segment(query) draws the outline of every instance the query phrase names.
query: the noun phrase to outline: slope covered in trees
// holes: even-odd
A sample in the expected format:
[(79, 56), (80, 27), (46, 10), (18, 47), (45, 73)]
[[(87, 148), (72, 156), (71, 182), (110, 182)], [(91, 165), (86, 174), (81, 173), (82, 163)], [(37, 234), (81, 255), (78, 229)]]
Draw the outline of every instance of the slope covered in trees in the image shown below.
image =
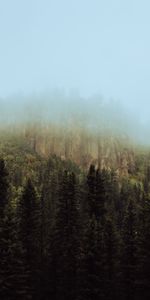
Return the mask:
[[(50, 150), (46, 153), (39, 151), (38, 145), (41, 133), (41, 127), (29, 131), (21, 129), (6, 136), (6, 132), (1, 132), (0, 153), (0, 282), (0, 299), (8, 300), (33, 299), (39, 300), (58, 299), (90, 300), (95, 299), (106, 300), (116, 299), (120, 300), (131, 299), (141, 300), (150, 298), (150, 249), (149, 236), (150, 214), (150, 156), (148, 150), (140, 149), (126, 145), (114, 137), (110, 140), (93, 137), (96, 145), (102, 149), (99, 153), (99, 157), (95, 158), (93, 148), (86, 165), (76, 159), (74, 152), (64, 155)], [(72, 145), (76, 144), (75, 135), (66, 134), (64, 138), (60, 133), (61, 141), (57, 139), (56, 150), (61, 143), (61, 150), (72, 138)], [(92, 137), (84, 140), (86, 135), (81, 137), (85, 145), (80, 145), (79, 156), (85, 156), (87, 145), (91, 143)], [(48, 136), (49, 145), (54, 146), (53, 138)], [(51, 129), (47, 130), (42, 137), (44, 140)], [(104, 153), (106, 162), (102, 164)]]

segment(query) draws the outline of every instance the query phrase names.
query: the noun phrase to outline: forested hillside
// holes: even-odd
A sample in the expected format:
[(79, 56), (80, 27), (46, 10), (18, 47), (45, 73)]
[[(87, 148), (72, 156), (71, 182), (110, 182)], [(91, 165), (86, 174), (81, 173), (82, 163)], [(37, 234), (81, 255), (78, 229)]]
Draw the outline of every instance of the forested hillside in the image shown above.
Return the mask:
[(0, 0), (0, 300), (150, 300), (150, 0), (102, 0)]
[(127, 139), (111, 136), (95, 136), (87, 132), (71, 131), (65, 132), (63, 128), (59, 129), (55, 127), (42, 128), (30, 126), (31, 127), (1, 131), (0, 150), (0, 284), (0, 299), (9, 300), (31, 299), (40, 300), (88, 300), (97, 299), (101, 300), (150, 299), (150, 162), (149, 150), (133, 146)]

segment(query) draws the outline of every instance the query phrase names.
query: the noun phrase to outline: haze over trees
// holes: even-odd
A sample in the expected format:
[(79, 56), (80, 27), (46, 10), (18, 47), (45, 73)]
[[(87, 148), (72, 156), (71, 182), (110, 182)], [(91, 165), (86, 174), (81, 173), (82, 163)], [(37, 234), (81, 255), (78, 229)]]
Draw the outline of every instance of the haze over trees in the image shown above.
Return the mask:
[[(26, 116), (21, 120), (21, 110), (20, 118), (16, 119), (16, 109), (14, 121), (8, 119), (9, 113), (3, 115), (5, 120), (0, 130), (0, 263), (0, 299), (9, 300), (25, 299), (46, 300), (50, 299), (99, 300), (122, 300), (129, 299), (138, 300), (150, 298), (150, 258), (149, 228), (150, 222), (150, 155), (149, 148), (139, 144), (123, 131), (110, 127), (106, 130), (102, 119), (94, 119), (94, 114), (88, 117), (86, 109), (82, 112), (81, 116), (69, 112), (61, 118), (59, 112), (56, 119), (36, 116), (36, 118), (25, 120)], [(108, 121), (113, 122), (108, 113)], [(84, 112), (87, 117), (83, 118)]]

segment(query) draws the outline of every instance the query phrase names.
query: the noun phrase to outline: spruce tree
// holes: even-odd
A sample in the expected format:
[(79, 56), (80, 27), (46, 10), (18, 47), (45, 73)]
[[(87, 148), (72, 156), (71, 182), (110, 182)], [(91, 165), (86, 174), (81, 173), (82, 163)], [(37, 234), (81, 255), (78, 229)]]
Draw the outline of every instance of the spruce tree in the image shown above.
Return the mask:
[(133, 199), (129, 199), (129, 202), (126, 210), (124, 219), (123, 224), (122, 237), (123, 241), (122, 248), (122, 257), (121, 261), (122, 279), (122, 285), (123, 289), (122, 292), (124, 296), (124, 299), (128, 299), (131, 300), (135, 299), (135, 285), (136, 275), (137, 253), (137, 226), (136, 228), (137, 222), (136, 207)]
[(9, 195), (9, 189), (8, 176), (8, 172), (6, 168), (4, 159), (1, 158), (0, 161), (0, 220), (2, 220), (5, 214), (5, 209), (8, 203)]
[(0, 163), (0, 191), (1, 207), (0, 212), (1, 210), (0, 223), (0, 299), (7, 300), (19, 300), (20, 298), (24, 300), (27, 299), (28, 291), (26, 284), (26, 278), (24, 270), (25, 270), (24, 265), (22, 261), (21, 246), (18, 237), (18, 231), (16, 214), (15, 209), (13, 205), (12, 196), (10, 192), (10, 189), (8, 181), (8, 173), (3, 160), (1, 158)]
[(63, 300), (76, 299), (78, 290), (77, 287), (78, 282), (77, 278), (78, 268), (79, 246), (79, 215), (77, 199), (76, 194), (76, 182), (75, 175), (65, 171), (62, 177), (60, 184), (59, 193), (59, 197), (56, 210), (55, 223), (53, 228), (50, 239), (49, 258), (49, 262), (50, 290), (50, 298), (57, 300), (61, 299)]
[(105, 271), (104, 242), (104, 232), (106, 212), (105, 203), (105, 192), (104, 179), (103, 175), (100, 171), (95, 169), (95, 166), (91, 165), (87, 177), (87, 196), (88, 208), (86, 218), (86, 222), (84, 222), (85, 229), (84, 230), (84, 237), (82, 243), (83, 252), (82, 257), (82, 282), (80, 286), (80, 299), (104, 299), (105, 295), (104, 285), (105, 277)]
[(150, 283), (149, 285), (150, 279), (150, 201), (149, 194), (145, 193), (144, 192), (143, 203), (143, 204), (141, 208), (140, 222), (140, 226), (138, 228), (138, 242), (137, 261), (137, 265), (136, 272), (137, 270), (136, 283), (136, 299), (140, 300), (145, 299), (150, 299)]
[(23, 254), (23, 259), (26, 269), (28, 276), (28, 285), (30, 292), (31, 297), (37, 299), (36, 291), (38, 286), (39, 264), (39, 209), (39, 205), (36, 192), (34, 187), (30, 179), (28, 179), (23, 192), (18, 206), (19, 228), (19, 237), (21, 242)]
[(6, 214), (9, 198), (9, 191), (8, 176), (8, 172), (5, 166), (5, 163), (3, 159), (0, 159), (0, 293), (1, 297), (6, 298), (9, 287), (8, 289), (7, 284), (7, 274), (9, 266), (8, 255), (10, 249), (9, 249), (11, 245), (9, 245), (9, 236), (10, 232), (8, 227), (7, 224), (7, 218)]
[(119, 270), (119, 238), (115, 224), (115, 222), (112, 216), (108, 216), (105, 223), (104, 234), (104, 261), (105, 279), (105, 283), (104, 281), (105, 287), (105, 299), (109, 300), (112, 299), (119, 299), (118, 296), (118, 281), (117, 274)]

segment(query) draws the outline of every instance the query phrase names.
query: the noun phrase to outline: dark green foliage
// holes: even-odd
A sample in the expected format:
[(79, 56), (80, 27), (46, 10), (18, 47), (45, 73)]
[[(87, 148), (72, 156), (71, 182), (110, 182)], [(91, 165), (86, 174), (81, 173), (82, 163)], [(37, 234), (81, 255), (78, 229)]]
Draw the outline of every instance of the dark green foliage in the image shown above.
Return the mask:
[[(7, 165), (10, 172), (6, 169), (4, 160), (0, 159), (0, 300), (24, 300), (28, 299), (43, 300), (127, 300), (150, 300), (150, 211), (149, 162), (146, 168), (142, 160), (128, 177), (121, 178), (115, 170), (97, 169), (94, 165), (90, 166), (88, 174), (82, 171), (71, 161), (62, 160), (54, 155), (46, 161), (33, 153), (29, 153), (28, 148), (25, 162), (19, 155), (11, 168), (11, 153), (8, 153), (9, 158)], [(143, 172), (139, 177), (139, 169)], [(21, 154), (24, 150), (20, 148)]]
[(112, 217), (107, 217), (104, 230), (104, 260), (105, 280), (104, 284), (105, 288), (105, 295), (104, 299), (117, 299), (118, 285), (118, 280), (117, 276), (119, 269), (119, 257), (118, 259), (119, 253), (119, 238), (115, 224), (114, 219), (113, 221)]
[(150, 279), (150, 201), (149, 196), (145, 194), (143, 200), (143, 206), (140, 217), (140, 224), (138, 234), (138, 241), (137, 258), (138, 262), (137, 267), (136, 281), (137, 287), (136, 285), (137, 291), (137, 297), (136, 299), (140, 300), (144, 298), (145, 299), (149, 299), (150, 297), (150, 283), (149, 285)]
[(8, 177), (8, 172), (5, 166), (5, 163), (3, 159), (0, 159), (0, 218), (3, 218), (6, 206), (8, 203), (8, 199), (9, 193), (8, 188), (9, 190)]
[(26, 267), (26, 271), (28, 275), (28, 288), (30, 289), (30, 293), (32, 297), (36, 299), (36, 293), (38, 282), (39, 259), (40, 246), (39, 243), (39, 205), (36, 192), (34, 187), (30, 179), (28, 179), (18, 206), (19, 231), (19, 238), (21, 242), (22, 247), (23, 257), (24, 263)]
[(5, 167), (4, 161), (2, 159), (0, 162), (0, 188), (1, 188), (0, 192), (2, 201), (1, 202), (1, 207), (0, 230), (0, 299), (14, 299), (14, 300), (22, 298), (23, 299), (27, 299), (28, 295), (28, 289), (26, 285), (26, 276), (24, 273), (25, 269), (25, 265), (23, 264), (22, 257), (22, 251), (20, 242), (18, 238), (18, 232), (17, 221), (14, 208), (10, 198), (10, 191), (8, 183), (8, 173)]
[(123, 294), (125, 299), (135, 299), (135, 290), (136, 270), (136, 266), (137, 246), (137, 240), (136, 221), (137, 223), (136, 216), (136, 210), (134, 202), (131, 198), (130, 200), (125, 213), (122, 232), (122, 238), (123, 242), (122, 247), (122, 253), (121, 264), (123, 280), (123, 287), (124, 289)]
[(21, 198), (19, 204), (18, 210), (19, 216), (19, 232), (23, 247), (25, 251), (27, 258), (28, 261), (31, 262), (33, 257), (35, 258), (37, 253), (38, 230), (38, 202), (36, 193), (34, 188), (30, 179), (28, 179)]
[(7, 207), (5, 214), (5, 218), (3, 220), (3, 229), (1, 239), (1, 249), (0, 254), (1, 252), (0, 263), (0, 299), (10, 299), (19, 300), (21, 296), (22, 300), (28, 299), (29, 291), (27, 282), (28, 276), (25, 264), (23, 258), (23, 252), (21, 244), (18, 235), (17, 221), (13, 207), (12, 207), (10, 203)]
[(65, 171), (62, 176), (60, 181), (58, 202), (57, 203), (55, 220), (54, 225), (52, 229), (50, 240), (49, 259), (50, 283), (51, 287), (50, 292), (52, 299), (76, 299), (77, 293), (77, 275), (78, 271), (79, 249), (80, 245), (79, 234), (79, 219), (78, 204), (76, 198), (76, 181), (74, 173), (70, 173)]
[(84, 232), (82, 244), (83, 244), (83, 249), (80, 274), (81, 278), (80, 287), (80, 299), (99, 299), (100, 296), (102, 296), (102, 276), (105, 274), (102, 274), (102, 267), (103, 253), (102, 249), (103, 241), (103, 229), (102, 225), (104, 222), (104, 194), (103, 181), (98, 170), (96, 171), (94, 166), (91, 164), (87, 178), (87, 198), (88, 206), (85, 223), (84, 224)]

